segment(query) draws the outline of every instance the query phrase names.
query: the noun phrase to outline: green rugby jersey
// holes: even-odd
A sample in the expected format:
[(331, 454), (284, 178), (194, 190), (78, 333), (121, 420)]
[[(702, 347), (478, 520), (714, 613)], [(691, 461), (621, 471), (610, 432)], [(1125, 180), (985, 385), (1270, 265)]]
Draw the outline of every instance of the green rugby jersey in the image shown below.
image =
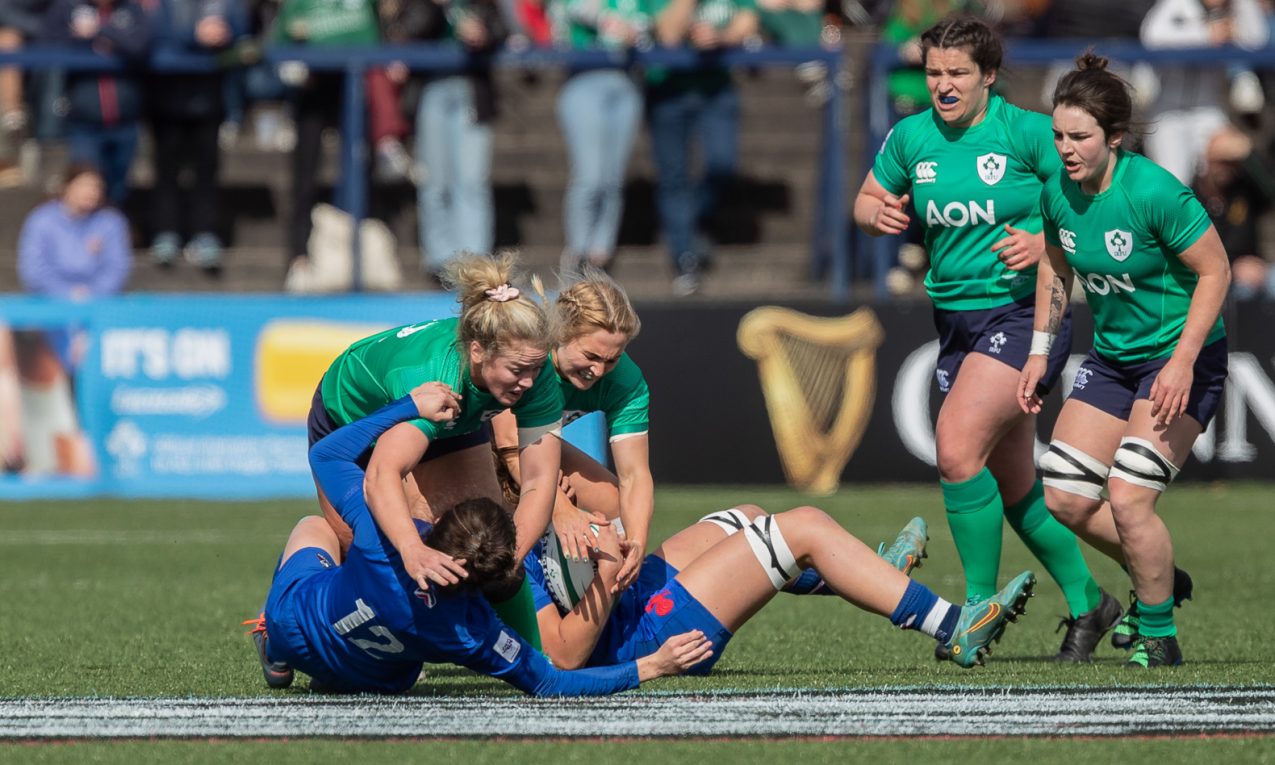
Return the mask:
[(360, 419), (405, 395), (424, 382), (437, 381), (446, 383), (462, 395), (461, 414), (449, 424), (417, 419), (410, 421), (432, 441), (477, 431), (484, 422), (507, 408), (513, 409), (520, 428), (538, 427), (551, 424), (561, 419), (563, 407), (555, 372), (547, 362), (532, 386), (513, 407), (506, 407), (472, 383), (466, 357), (461, 351), (457, 337), (458, 319), (450, 318), (390, 329), (354, 343), (335, 360), (324, 375), (321, 386), (325, 407), (336, 423), (342, 425)]
[(587, 390), (580, 390), (564, 378), (558, 378), (564, 400), (563, 413), (564, 425), (586, 414), (597, 411), (605, 412), (610, 439), (614, 439), (618, 436), (643, 433), (649, 431), (649, 389), (640, 369), (627, 354), (623, 353), (614, 368)]
[(1016, 272), (1004, 267), (990, 247), (1005, 236), (1004, 223), (1031, 233), (1040, 232), (1039, 193), (1042, 183), (1061, 165), (1053, 145), (1050, 117), (1019, 108), (992, 93), (984, 120), (969, 128), (950, 128), (933, 109), (902, 119), (880, 147), (872, 172), (882, 187), (899, 197), (910, 188), (914, 207), (924, 229), (925, 245), (932, 261), (924, 283), (935, 306), (947, 310), (977, 310), (1001, 306), (1034, 292), (1036, 268)]
[[(1103, 357), (1121, 363), (1137, 363), (1171, 355), (1179, 340), (1198, 278), (1177, 256), (1195, 243), (1212, 226), (1206, 212), (1193, 193), (1166, 170), (1138, 154), (1120, 150), (1110, 187), (1098, 195), (1088, 195), (1061, 171), (1042, 188), (1041, 201), (1046, 242), (1062, 249), (1086, 295), (1094, 317), (1094, 349)], [(1226, 333), (1220, 316), (1205, 343), (1212, 343)]]

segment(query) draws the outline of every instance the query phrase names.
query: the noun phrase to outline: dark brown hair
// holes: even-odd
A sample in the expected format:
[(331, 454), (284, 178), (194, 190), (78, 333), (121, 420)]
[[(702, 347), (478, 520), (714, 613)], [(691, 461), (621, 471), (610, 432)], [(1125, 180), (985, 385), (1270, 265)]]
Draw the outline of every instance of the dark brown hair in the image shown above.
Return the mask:
[(1108, 138), (1116, 133), (1127, 133), (1131, 131), (1133, 107), (1129, 84), (1124, 79), (1107, 70), (1108, 59), (1095, 54), (1091, 48), (1076, 58), (1076, 67), (1060, 79), (1055, 88), (1052, 101), (1053, 107), (1068, 106), (1079, 108), (1092, 116)]
[(494, 597), (510, 587), (511, 581), (521, 584), (521, 568), (516, 557), (516, 530), (510, 513), (498, 503), (488, 498), (476, 498), (462, 501), (439, 518), (427, 539), (429, 546), (452, 557), (465, 560), (465, 568), (469, 575), (459, 586), (468, 589), (479, 590)]
[(999, 70), (1003, 60), (1003, 44), (996, 32), (982, 20), (966, 13), (956, 13), (946, 17), (921, 34), (922, 62), (926, 62), (930, 49), (961, 49), (967, 51), (971, 59), (983, 73)]

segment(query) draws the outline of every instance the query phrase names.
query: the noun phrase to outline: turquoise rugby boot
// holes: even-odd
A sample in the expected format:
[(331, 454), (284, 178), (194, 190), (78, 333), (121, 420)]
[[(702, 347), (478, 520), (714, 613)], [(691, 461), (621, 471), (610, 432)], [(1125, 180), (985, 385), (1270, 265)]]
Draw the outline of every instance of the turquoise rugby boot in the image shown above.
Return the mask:
[(999, 640), (1009, 622), (1017, 621), (1018, 616), (1024, 614), (1026, 603), (1036, 583), (1036, 579), (1032, 571), (1026, 571), (1013, 579), (1008, 585), (995, 595), (979, 603), (963, 607), (953, 635), (946, 645), (950, 660), (965, 668), (984, 664), (985, 657), (991, 653), (990, 644)]
[(878, 548), (878, 554), (888, 563), (906, 575), (910, 575), (913, 569), (921, 567), (923, 558), (927, 557), (926, 544), (929, 538), (927, 524), (922, 517), (914, 517), (900, 532), (887, 550), (883, 542)]

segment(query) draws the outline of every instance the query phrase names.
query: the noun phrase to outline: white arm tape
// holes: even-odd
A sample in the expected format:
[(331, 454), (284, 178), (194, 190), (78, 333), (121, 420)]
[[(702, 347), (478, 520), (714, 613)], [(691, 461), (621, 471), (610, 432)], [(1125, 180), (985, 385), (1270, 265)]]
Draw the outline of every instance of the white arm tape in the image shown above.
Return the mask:
[(518, 428), (519, 449), (522, 449), (533, 444), (546, 435), (552, 435), (561, 437), (561, 420), (543, 426), (528, 428)]
[(635, 437), (640, 436), (647, 436), (649, 431), (642, 431), (640, 432), (626, 433), (609, 436), (609, 443), (613, 443)]
[(1029, 355), (1043, 355), (1048, 356), (1057, 336), (1056, 334), (1033, 330), (1029, 353)]

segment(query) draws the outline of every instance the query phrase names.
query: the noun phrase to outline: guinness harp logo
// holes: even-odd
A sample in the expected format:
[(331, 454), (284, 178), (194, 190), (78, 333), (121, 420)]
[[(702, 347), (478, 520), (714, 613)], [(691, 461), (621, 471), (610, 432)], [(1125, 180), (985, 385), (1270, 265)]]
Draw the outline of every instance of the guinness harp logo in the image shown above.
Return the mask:
[(840, 473), (858, 446), (866, 428), (875, 395), (875, 350), (882, 342), (884, 330), (873, 312), (865, 307), (841, 318), (817, 318), (779, 307), (761, 307), (750, 312), (741, 320), (737, 335), (739, 350), (756, 361), (778, 452), (789, 483), (799, 489), (818, 494), (830, 494), (838, 488)]

